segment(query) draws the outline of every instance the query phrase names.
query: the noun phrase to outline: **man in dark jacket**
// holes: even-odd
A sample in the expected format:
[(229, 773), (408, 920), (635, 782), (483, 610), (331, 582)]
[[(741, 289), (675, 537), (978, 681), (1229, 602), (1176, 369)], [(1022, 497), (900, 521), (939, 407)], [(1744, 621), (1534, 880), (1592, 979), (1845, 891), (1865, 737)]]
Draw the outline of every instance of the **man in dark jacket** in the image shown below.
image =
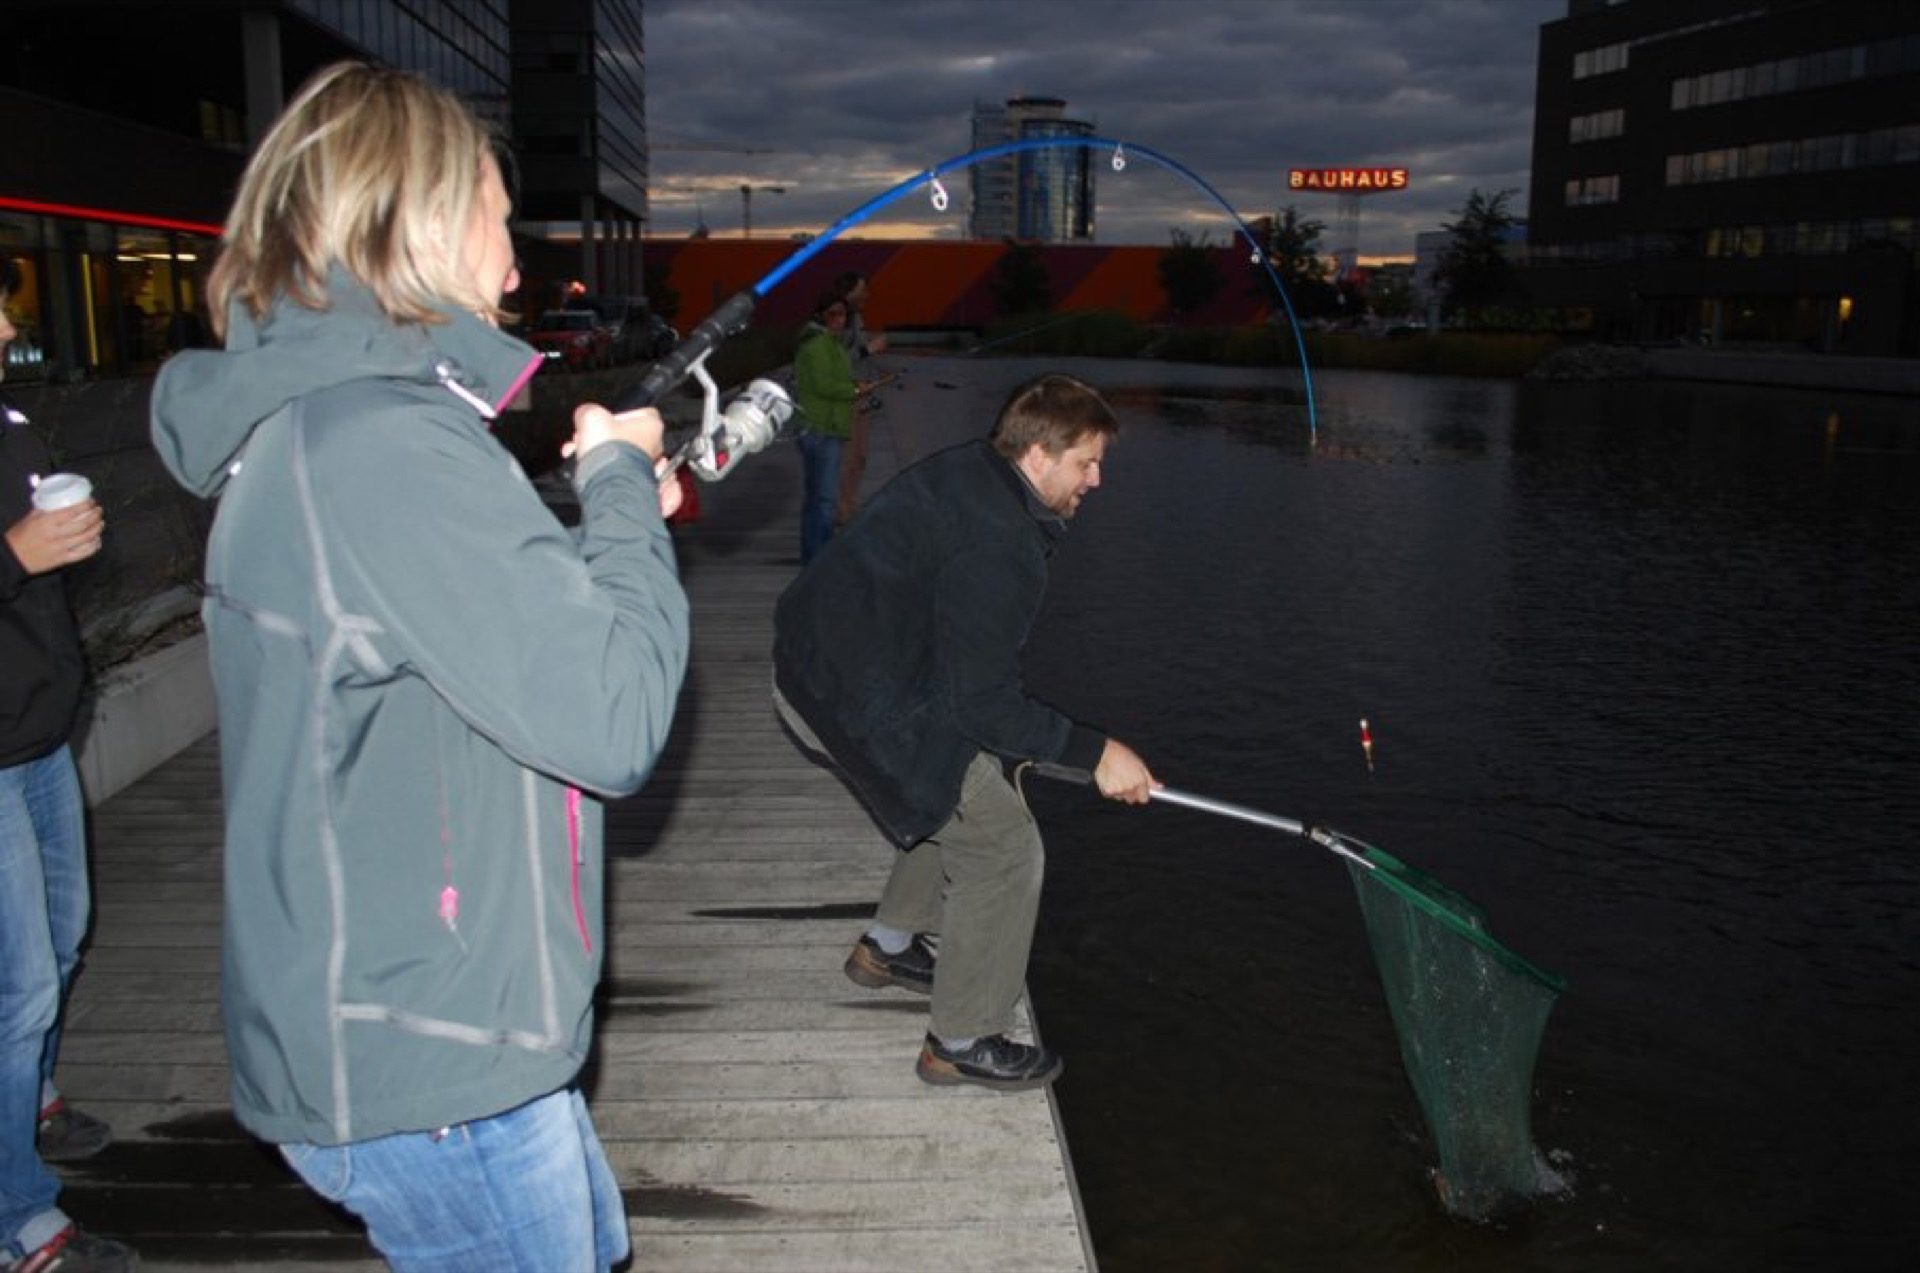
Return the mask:
[[(0, 555), (0, 1268), (131, 1269), (136, 1259), (123, 1245), (80, 1232), (57, 1205), (60, 1184), (44, 1163), (85, 1157), (103, 1148), (111, 1137), (107, 1125), (67, 1106), (53, 1087), (60, 1013), (90, 917), (82, 794), (68, 743), (78, 712), (85, 667), (61, 572), (99, 552), (105, 519), (91, 498), (51, 511), (33, 507), (32, 490), (53, 468), (49, 452), (17, 408), (0, 396), (0, 524), (6, 528)], [(16, 284), (10, 263), (0, 257), (0, 356), (16, 333), (5, 312)]]
[[(1037, 828), (1002, 761), (1045, 761), (1091, 772), (1103, 796), (1132, 803), (1146, 802), (1155, 779), (1133, 750), (1025, 694), (1020, 653), (1044, 597), (1048, 557), (1085, 494), (1100, 483), (1100, 465), (1119, 423), (1095, 389), (1068, 376), (1049, 374), (1013, 392), (989, 438), (935, 454), (896, 477), (781, 597), (776, 613), (775, 704), (802, 744), (831, 758), (900, 852), (872, 926), (845, 963), (848, 976), (865, 987), (896, 986), (932, 995), (932, 1022), (916, 1070), (927, 1082), (1018, 1089), (1049, 1084), (1062, 1069), (1057, 1053), (1007, 1037), (1024, 980), (1041, 888), (1044, 853)], [(937, 963), (928, 933), (939, 934)]]

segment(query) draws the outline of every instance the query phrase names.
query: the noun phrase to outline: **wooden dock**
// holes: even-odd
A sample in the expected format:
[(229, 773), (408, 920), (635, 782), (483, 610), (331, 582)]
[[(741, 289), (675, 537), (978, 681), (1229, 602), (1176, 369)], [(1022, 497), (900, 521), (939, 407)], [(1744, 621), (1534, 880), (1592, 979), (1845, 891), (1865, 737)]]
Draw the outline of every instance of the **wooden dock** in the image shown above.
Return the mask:
[[(1051, 1094), (928, 1088), (912, 1072), (926, 1022), (925, 999), (895, 990), (862, 991), (839, 968), (871, 913), (893, 853), (839, 782), (804, 758), (780, 732), (769, 705), (772, 602), (797, 570), (798, 455), (783, 445), (745, 463), (724, 483), (705, 489), (705, 517), (680, 536), (682, 571), (694, 607), (694, 659), (672, 744), (645, 790), (609, 809), (611, 884), (607, 993), (589, 1091), (594, 1117), (627, 1196), (637, 1270), (1091, 1270), (1094, 1262)], [(221, 818), (216, 739), (207, 738), (95, 811), (92, 823), (97, 906), (93, 942), (70, 1006), (59, 1079), (68, 1097), (115, 1124), (118, 1141), (98, 1158), (65, 1170), (63, 1206), (85, 1226), (133, 1242), (149, 1269), (381, 1269), (354, 1222), (320, 1203), (231, 1119), (218, 1010)], [(887, 477), (912, 442), (913, 395), (889, 398), (888, 429), (877, 431), (869, 486)]]

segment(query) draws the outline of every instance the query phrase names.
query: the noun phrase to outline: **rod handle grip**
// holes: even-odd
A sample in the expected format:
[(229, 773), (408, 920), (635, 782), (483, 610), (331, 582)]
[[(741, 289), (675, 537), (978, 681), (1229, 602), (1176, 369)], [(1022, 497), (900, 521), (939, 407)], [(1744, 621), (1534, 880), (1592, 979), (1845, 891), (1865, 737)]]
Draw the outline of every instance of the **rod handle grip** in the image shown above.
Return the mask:
[(693, 364), (748, 325), (758, 297), (750, 289), (735, 294), (699, 323), (673, 350), (652, 365), (639, 382), (615, 400), (611, 409), (617, 414), (653, 405), (688, 376)]

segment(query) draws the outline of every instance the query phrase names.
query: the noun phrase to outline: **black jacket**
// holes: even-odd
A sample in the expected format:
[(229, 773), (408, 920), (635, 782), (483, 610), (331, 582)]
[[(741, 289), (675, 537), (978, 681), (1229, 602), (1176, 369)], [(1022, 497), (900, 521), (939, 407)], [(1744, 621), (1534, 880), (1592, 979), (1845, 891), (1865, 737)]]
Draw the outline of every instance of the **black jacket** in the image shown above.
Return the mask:
[[(0, 768), (39, 759), (67, 742), (75, 723), (84, 677), (84, 662), (61, 571), (32, 576), (0, 538)], [(31, 511), (32, 478), (52, 471), (51, 454), (20, 412), (0, 396), (0, 531), (11, 527)]]
[(892, 840), (904, 848), (936, 832), (956, 808), (966, 768), (981, 750), (1006, 758), (1054, 761), (1091, 771), (1097, 764), (1106, 738), (1024, 693), (1019, 656), (1044, 597), (1048, 557), (1066, 524), (1035, 497), (1021, 474), (985, 442), (973, 442), (935, 454), (898, 475), (783, 593), (776, 610), (775, 675), (780, 691), (822, 741)]

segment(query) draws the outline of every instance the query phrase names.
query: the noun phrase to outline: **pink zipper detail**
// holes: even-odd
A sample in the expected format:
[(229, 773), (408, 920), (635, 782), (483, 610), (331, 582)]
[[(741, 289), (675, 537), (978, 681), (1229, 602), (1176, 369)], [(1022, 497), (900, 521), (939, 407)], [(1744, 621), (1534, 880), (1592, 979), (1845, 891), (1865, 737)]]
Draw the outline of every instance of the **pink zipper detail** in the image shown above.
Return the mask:
[(593, 950), (581, 892), (580, 812), (581, 796), (579, 789), (569, 786), (567, 790), (567, 815), (571, 862), (571, 893), (576, 921), (585, 951), (590, 955)]
[(508, 405), (544, 363), (544, 358), (537, 353), (512, 384), (494, 408), (497, 413), (506, 409)]

